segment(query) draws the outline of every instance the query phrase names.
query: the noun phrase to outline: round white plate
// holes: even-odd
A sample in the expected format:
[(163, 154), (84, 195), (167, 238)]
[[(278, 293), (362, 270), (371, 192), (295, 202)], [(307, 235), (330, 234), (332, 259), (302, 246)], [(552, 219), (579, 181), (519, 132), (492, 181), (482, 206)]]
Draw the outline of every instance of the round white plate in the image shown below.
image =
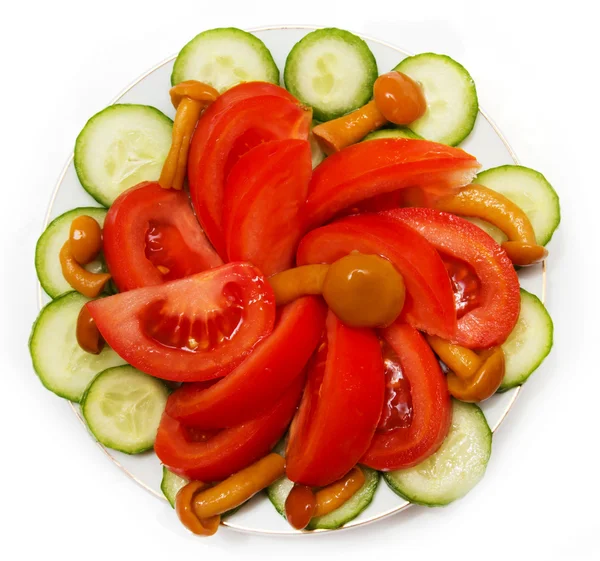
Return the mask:
[[(158, 108), (173, 119), (174, 111), (169, 98), (170, 76), (175, 56), (171, 57), (142, 76), (112, 102), (146, 104)], [(473, 132), (460, 146), (476, 157), (485, 169), (504, 164), (518, 163), (514, 153), (498, 129), (485, 113), (480, 112)], [(261, 533), (297, 534), (275, 510), (264, 494), (258, 494), (238, 512), (224, 521), (225, 525), (241, 531)], [(131, 456), (110, 450), (99, 445), (108, 457), (135, 481), (158, 498), (166, 502), (160, 490), (162, 467), (154, 453)], [(84, 190), (77, 179), (71, 156), (59, 179), (52, 198), (44, 226), (51, 220), (66, 211), (79, 206), (99, 206)], [(283, 71), (286, 57), (293, 45), (313, 28), (305, 26), (292, 27), (269, 27), (250, 30), (266, 43), (279, 67)], [(394, 494), (382, 480), (373, 501), (363, 513), (343, 528), (349, 528), (370, 523), (411, 506), (408, 502)], [(498, 394), (483, 404), (484, 411), (492, 430), (496, 430), (513, 404), (519, 392), (519, 387), (502, 394)], [(410, 53), (378, 40), (364, 37), (376, 58), (380, 73), (389, 71)], [(545, 268), (535, 265), (519, 272), (522, 286), (529, 291), (535, 293), (543, 299), (545, 286)], [(40, 306), (49, 299), (40, 289)], [(82, 422), (78, 407), (73, 405), (74, 410)], [(189, 38), (182, 37), (182, 46)]]

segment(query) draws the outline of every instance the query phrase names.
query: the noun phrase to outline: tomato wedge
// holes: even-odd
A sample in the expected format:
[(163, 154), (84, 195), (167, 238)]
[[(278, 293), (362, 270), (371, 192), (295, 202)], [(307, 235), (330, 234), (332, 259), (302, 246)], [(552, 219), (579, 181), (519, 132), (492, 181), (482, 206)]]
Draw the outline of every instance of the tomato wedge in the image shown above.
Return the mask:
[(174, 381), (202, 381), (225, 375), (242, 362), (258, 342), (272, 331), (275, 318), (274, 292), (255, 267), (241, 263), (231, 263), (186, 278), (151, 287), (140, 288), (91, 302), (86, 305), (104, 339), (123, 359), (140, 370), (156, 377)]
[(159, 459), (174, 472), (190, 479), (208, 482), (219, 481), (224, 479), (253, 463), (268, 453), (283, 435), (296, 410), (305, 380), (304, 376), (299, 376), (271, 409), (259, 417), (240, 425), (220, 431), (215, 434), (202, 434), (188, 429), (180, 422), (172, 418), (165, 412), (162, 417), (157, 433), (154, 449)]
[(412, 408), (412, 419), (409, 425), (385, 431), (378, 430), (375, 434), (368, 450), (361, 460), (363, 464), (378, 470), (386, 471), (407, 468), (418, 464), (436, 451), (445, 439), (451, 423), (451, 401), (445, 377), (433, 352), (423, 337), (413, 328), (406, 324), (396, 323), (382, 331), (382, 335), (398, 357), (398, 365), (410, 386), (410, 396)]
[(265, 86), (260, 83), (246, 83), (231, 88), (209, 106), (199, 121), (191, 143), (188, 161), (188, 175), (192, 202), (200, 223), (218, 253), (225, 259), (226, 251), (222, 227), (223, 201), (225, 182), (229, 172), (237, 160), (250, 149), (266, 141), (290, 138), (307, 139), (313, 111), (303, 106), (282, 88), (272, 85), (267, 90), (272, 93), (265, 95)]
[(225, 109), (239, 102), (253, 97), (264, 96), (274, 96), (283, 98), (293, 102), (298, 103), (297, 98), (284, 88), (278, 85), (269, 82), (255, 81), (239, 83), (229, 89), (220, 96), (212, 103), (213, 109), (209, 112), (205, 112), (203, 116), (206, 117), (215, 116)]
[[(385, 212), (383, 215), (403, 223), (413, 228), (429, 241), (443, 257), (448, 257), (452, 260), (466, 263), (476, 276), (470, 284), (475, 285), (479, 291), (475, 304), (466, 308), (466, 312), (458, 320), (456, 334), (452, 341), (469, 348), (482, 349), (501, 344), (505, 341), (517, 322), (520, 310), (519, 280), (512, 263), (502, 248), (486, 233), (475, 225), (460, 217), (438, 210), (419, 208), (406, 208)], [(456, 290), (463, 290), (459, 284)], [(457, 265), (451, 262), (452, 269)]]
[(286, 453), (286, 470), (288, 478), (295, 482), (313, 486), (325, 486), (342, 477), (353, 467), (369, 447), (382, 410), (384, 391), (383, 363), (379, 341), (373, 330), (346, 327), (330, 310), (326, 319), (327, 339), (315, 355), (308, 369), (308, 380), (298, 412), (291, 425)]
[(107, 265), (117, 286), (121, 292), (141, 287), (157, 285), (167, 281), (185, 277), (218, 266), (223, 263), (206, 238), (193, 213), (187, 194), (181, 191), (163, 189), (155, 182), (144, 182), (127, 190), (118, 197), (108, 211), (103, 230), (103, 250)]
[(287, 139), (263, 143), (244, 154), (233, 167), (226, 182), (223, 212), (223, 226), (228, 256), (231, 261), (248, 261), (254, 264), (267, 276), (280, 272), (293, 266), (296, 249), (303, 232), (303, 211), (312, 170), (310, 145), (307, 141), (299, 139)]
[(308, 220), (313, 227), (323, 224), (341, 212), (373, 197), (409, 187), (416, 187), (441, 193), (452, 190), (470, 183), (480, 166), (476, 159), (461, 149), (423, 140), (396, 138), (386, 138), (355, 144), (330, 156), (316, 168), (311, 181), (306, 209)]
[(362, 253), (380, 255), (390, 260), (403, 277), (406, 289), (406, 299), (400, 318), (418, 329), (447, 338), (453, 337), (456, 329), (456, 316), (451, 284), (443, 262), (438, 253), (428, 241), (409, 227), (380, 215), (360, 215), (345, 218), (312, 231), (302, 239), (297, 254), (297, 265), (324, 263), (331, 263), (353, 251), (358, 251)]
[(208, 388), (202, 383), (186, 384), (172, 394), (167, 401), (166, 411), (170, 416), (186, 424), (206, 428), (219, 428), (235, 426), (255, 417), (273, 405), (301, 373), (320, 340), (324, 328), (326, 308), (321, 299), (314, 297), (304, 297), (284, 307), (271, 335), (257, 346), (249, 357), (227, 376)]

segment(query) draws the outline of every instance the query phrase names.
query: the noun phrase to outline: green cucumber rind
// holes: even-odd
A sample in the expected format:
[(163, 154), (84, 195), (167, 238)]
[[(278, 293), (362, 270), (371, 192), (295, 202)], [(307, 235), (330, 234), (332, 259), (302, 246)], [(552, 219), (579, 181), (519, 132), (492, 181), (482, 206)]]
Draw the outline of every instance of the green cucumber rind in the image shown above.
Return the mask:
[(269, 74), (268, 79), (265, 81), (279, 85), (280, 81), (280, 72), (270, 51), (266, 46), (263, 41), (251, 33), (235, 27), (229, 27), (225, 28), (217, 28), (204, 31), (200, 33), (193, 38), (182, 48), (177, 57), (174, 64), (170, 79), (172, 87), (185, 80), (194, 78), (182, 76), (183, 70), (182, 68), (188, 57), (193, 56), (193, 52), (199, 42), (203, 39), (212, 35), (228, 33), (239, 37), (252, 44), (253, 48), (262, 56)]
[(45, 314), (51, 310), (51, 305), (58, 302), (63, 298), (67, 298), (74, 294), (79, 294), (74, 291), (71, 291), (58, 297), (44, 306), (36, 318), (33, 324), (28, 341), (28, 348), (32, 361), (33, 368), (40, 381), (44, 387), (56, 395), (62, 398), (73, 401), (71, 396), (50, 386), (47, 382), (37, 363), (35, 350), (34, 348), (37, 329), (43, 320)]
[(180, 488), (187, 484), (188, 480), (170, 471), (167, 467), (163, 465), (163, 475), (161, 481), (161, 491), (171, 506), (174, 508), (176, 496)]
[[(372, 97), (372, 91), (373, 85), (378, 76), (377, 62), (366, 42), (358, 36), (346, 30), (331, 27), (318, 29), (309, 33), (294, 45), (286, 59), (283, 76), (286, 89), (302, 102), (313, 108), (313, 114), (315, 119), (321, 122), (332, 120), (359, 108), (368, 102)], [(356, 49), (364, 63), (367, 76), (361, 92), (351, 105), (338, 110), (330, 110), (311, 103), (305, 99), (298, 85), (299, 73), (297, 69), (299, 58), (302, 54), (302, 50), (326, 37), (335, 37), (351, 45)]]
[[(53, 299), (72, 290), (70, 286), (64, 290), (59, 289), (51, 280), (50, 275), (46, 272), (49, 264), (48, 259), (53, 258), (46, 253), (47, 245), (52, 241), (53, 234), (66, 222), (71, 223), (74, 218), (83, 215), (89, 215), (97, 220), (100, 216), (105, 217), (107, 212), (106, 207), (78, 207), (62, 214), (50, 222), (37, 241), (35, 251), (35, 266), (38, 279), (43, 290)], [(56, 258), (57, 263), (59, 263), (59, 257), (57, 253)], [(67, 242), (68, 237), (63, 241)]]
[(155, 113), (158, 118), (163, 119), (172, 126), (174, 122), (169, 117), (156, 108), (152, 106), (141, 104), (133, 104), (129, 103), (121, 104), (117, 103), (107, 107), (93, 115), (86, 123), (76, 138), (73, 161), (75, 170), (78, 178), (84, 190), (100, 204), (106, 208), (110, 207), (113, 201), (108, 199), (102, 192), (102, 188), (95, 185), (89, 180), (87, 176), (83, 154), (83, 146), (85, 145), (87, 134), (96, 121), (103, 118), (107, 113), (114, 111), (118, 111), (124, 107), (139, 108)]
[(362, 141), (368, 141), (377, 139), (382, 138), (400, 138), (417, 139), (421, 140), (424, 138), (407, 127), (399, 127), (381, 129), (374, 131), (365, 136)]
[(538, 297), (521, 288), (520, 290), (521, 298), (521, 309), (523, 309), (524, 305), (534, 307), (536, 312), (539, 313), (542, 319), (545, 323), (547, 338), (546, 343), (530, 367), (515, 375), (509, 380), (504, 379), (498, 391), (500, 393), (507, 391), (515, 387), (523, 385), (529, 378), (539, 367), (552, 350), (554, 339), (554, 325), (551, 317), (544, 305)]
[(83, 395), (80, 402), (81, 413), (86, 423), (88, 430), (99, 443), (108, 448), (130, 455), (136, 455), (153, 449), (154, 445), (154, 440), (146, 442), (138, 446), (133, 446), (127, 447), (122, 445), (110, 438), (99, 436), (93, 425), (90, 421), (86, 406), (90, 395), (93, 390), (95, 385), (106, 375), (113, 374), (115, 370), (125, 369), (132, 370), (136, 372), (140, 375), (151, 379), (157, 383), (157, 386), (161, 385), (164, 390), (165, 404), (169, 392), (169, 388), (162, 380), (155, 378), (136, 369), (128, 364), (109, 368), (97, 374), (88, 386)]
[[(59, 397), (63, 398), (75, 403), (80, 403), (83, 396), (84, 391), (78, 394), (70, 393), (53, 384), (48, 381), (49, 377), (44, 369), (44, 365), (40, 363), (39, 354), (36, 348), (39, 345), (45, 346), (42, 330), (40, 331), (47, 316), (60, 309), (64, 304), (68, 304), (70, 300), (75, 299), (81, 302), (82, 305), (90, 300), (74, 290), (62, 294), (44, 306), (33, 323), (28, 342), (28, 347), (31, 358), (34, 371), (44, 387)], [(106, 368), (102, 368), (102, 370), (94, 373), (90, 381), (99, 373)], [(126, 364), (123, 360), (121, 365)]]
[(291, 488), (293, 484), (284, 476), (284, 477), (276, 481), (266, 489), (266, 493), (271, 503), (277, 512), (286, 519), (285, 510), (285, 504), (277, 500), (277, 496), (275, 493), (276, 487), (274, 486), (281, 484), (281, 480), (284, 479), (285, 481)]
[[(348, 501), (338, 509), (324, 516), (312, 519), (306, 530), (325, 529), (337, 529), (354, 519), (366, 509), (372, 501), (380, 480), (380, 475), (377, 471), (365, 466), (361, 466), (365, 475), (365, 483), (357, 493)], [(266, 492), (269, 499), (276, 511), (285, 518), (285, 503), (278, 500), (277, 488), (282, 484), (292, 486), (293, 484), (284, 477), (277, 481), (267, 488)]]
[[(404, 72), (407, 66), (419, 58), (426, 57), (434, 57), (449, 62), (463, 74), (469, 87), (472, 102), (465, 117), (464, 125), (449, 136), (437, 139), (430, 139), (440, 143), (452, 146), (458, 146), (463, 140), (467, 138), (474, 128), (479, 109), (478, 97), (475, 82), (465, 67), (454, 59), (449, 56), (431, 52), (427, 52), (408, 57), (402, 60), (393, 70)], [(414, 132), (418, 134), (416, 130), (410, 129)]]
[[(525, 166), (512, 164), (507, 164), (485, 170), (479, 173), (472, 182), (486, 185), (486, 178), (493, 174), (502, 173), (508, 171), (519, 171), (530, 175), (546, 187), (550, 199), (554, 207), (555, 217), (550, 228), (537, 239), (537, 243), (544, 246), (548, 244), (552, 238), (554, 233), (559, 226), (561, 221), (561, 216), (560, 199), (555, 189), (541, 172)], [(488, 187), (493, 189), (493, 186)]]
[(491, 455), (493, 434), (490, 428), (484, 413), (477, 404), (460, 402), (453, 399), (453, 406), (456, 406), (471, 410), (472, 412), (481, 422), (480, 428), (483, 429), (485, 439), (488, 444), (488, 451), (484, 471), (480, 478), (464, 494), (436, 501), (423, 498), (416, 494), (408, 491), (400, 485), (394, 478), (394, 474), (405, 470), (399, 470), (396, 472), (383, 472), (383, 478), (390, 489), (399, 496), (413, 504), (430, 507), (442, 507), (462, 498), (475, 487), (483, 477), (488, 462)]

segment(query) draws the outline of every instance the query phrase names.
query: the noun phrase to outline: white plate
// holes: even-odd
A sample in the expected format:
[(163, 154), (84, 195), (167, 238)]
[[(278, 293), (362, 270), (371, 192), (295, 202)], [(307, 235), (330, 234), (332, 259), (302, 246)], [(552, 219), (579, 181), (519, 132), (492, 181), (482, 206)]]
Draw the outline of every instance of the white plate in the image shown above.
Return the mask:
[[(173, 118), (174, 110), (169, 100), (170, 76), (175, 56), (171, 57), (142, 76), (112, 102), (145, 104), (154, 106)], [(514, 153), (498, 129), (485, 113), (480, 111), (473, 132), (460, 147), (476, 156), (485, 169), (504, 164), (518, 163)], [(258, 533), (297, 534), (275, 510), (265, 496), (261, 494), (254, 498), (237, 513), (226, 520), (224, 524), (237, 530)], [(160, 499), (164, 500), (160, 487), (162, 469), (158, 458), (152, 453), (130, 456), (107, 449), (99, 445), (108, 457), (135, 481)], [(57, 183), (44, 226), (51, 220), (66, 211), (79, 206), (99, 206), (79, 185), (71, 156)], [(304, 26), (292, 27), (270, 27), (251, 30), (270, 49), (279, 68), (283, 70), (286, 57), (294, 44), (313, 28)], [(382, 481), (370, 506), (358, 517), (347, 524), (345, 529), (373, 522), (412, 505), (396, 495)], [(519, 392), (519, 387), (505, 393), (497, 395), (484, 403), (483, 408), (492, 430), (496, 430), (513, 404)], [(378, 40), (364, 37), (376, 58), (380, 73), (390, 70), (410, 53)], [(535, 265), (519, 272), (522, 286), (544, 299), (545, 293), (545, 267)], [(40, 289), (40, 306), (48, 300)], [(78, 408), (72, 406), (82, 423)], [(182, 38), (182, 45), (188, 38)]]

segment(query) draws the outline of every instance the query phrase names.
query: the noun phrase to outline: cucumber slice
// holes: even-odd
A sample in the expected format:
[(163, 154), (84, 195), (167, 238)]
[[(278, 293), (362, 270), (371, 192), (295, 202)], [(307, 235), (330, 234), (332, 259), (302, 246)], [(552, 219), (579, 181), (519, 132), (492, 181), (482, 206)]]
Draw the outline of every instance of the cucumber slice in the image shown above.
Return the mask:
[(423, 53), (403, 59), (394, 69), (404, 73), (422, 85), (427, 103), (427, 111), (421, 118), (411, 123), (410, 128), (424, 138), (449, 145), (456, 146), (469, 135), (474, 126), (478, 111), (478, 98), (474, 82), (465, 68), (450, 57), (433, 53)]
[(504, 165), (484, 171), (478, 174), (473, 182), (481, 184), (502, 194), (519, 206), (528, 216), (535, 231), (537, 243), (541, 245), (546, 245), (559, 225), (561, 217), (559, 197), (554, 189), (542, 174), (530, 168), (517, 165)]
[(374, 131), (368, 134), (363, 140), (364, 141), (372, 140), (382, 138), (398, 138), (419, 139), (423, 138), (407, 127), (399, 127), (394, 128), (382, 129)]
[[(326, 515), (312, 519), (307, 528), (308, 530), (321, 529), (335, 529), (340, 527), (352, 520), (365, 510), (372, 500), (380, 479), (379, 472), (364, 466), (360, 466), (365, 475), (365, 482), (353, 497), (339, 508), (332, 512)], [(267, 488), (267, 494), (271, 502), (275, 508), (281, 515), (285, 517), (285, 501), (294, 484), (287, 477), (283, 477)]]
[(75, 143), (74, 164), (78, 177), (83, 187), (96, 201), (107, 207), (111, 205), (121, 192), (143, 181), (158, 179), (164, 162), (171, 146), (172, 134), (172, 121), (156, 108), (144, 105), (126, 104), (115, 104), (99, 112), (90, 119), (80, 133)]
[(165, 466), (163, 466), (163, 475), (161, 483), (161, 490), (169, 503), (174, 508), (175, 506), (175, 501), (178, 491), (187, 484), (189, 480), (174, 473)]
[[(169, 503), (174, 509), (175, 505), (176, 496), (179, 490), (189, 482), (189, 480), (172, 472), (165, 466), (163, 466), (163, 475), (161, 483), (161, 490)], [(245, 503), (242, 504), (220, 515), (222, 519), (231, 516), (241, 508)]]
[(439, 450), (421, 463), (412, 468), (384, 473), (384, 479), (391, 489), (402, 497), (411, 502), (427, 506), (444, 506), (466, 495), (483, 477), (491, 454), (492, 442), (492, 434), (484, 415), (478, 406), (453, 400), (453, 417), (449, 433)]
[(90, 431), (100, 443), (107, 447), (129, 454), (136, 454), (153, 448), (157, 430), (165, 407), (169, 391), (163, 381), (143, 373), (128, 365), (106, 369), (96, 376), (86, 390), (81, 401), (81, 410)]
[(500, 245), (504, 242), (508, 240), (507, 236), (501, 229), (494, 225), (488, 222), (476, 217), (462, 217), (466, 220), (476, 225), (486, 232), (491, 237)]
[(106, 345), (98, 355), (89, 354), (80, 348), (76, 339), (76, 326), (77, 318), (82, 307), (89, 299), (73, 290), (57, 298), (43, 308), (33, 326), (29, 342), (29, 347), (34, 369), (44, 386), (54, 393), (70, 401), (79, 402), (90, 381), (100, 372), (108, 368), (125, 364), (125, 361)]
[(498, 391), (502, 392), (524, 383), (539, 366), (550, 352), (553, 345), (553, 322), (545, 307), (538, 297), (521, 288), (521, 307), (517, 324), (505, 342), (502, 346), (505, 356), (505, 376)]
[[(80, 207), (67, 212), (56, 218), (50, 223), (37, 242), (35, 254), (35, 265), (38, 278), (43, 289), (50, 297), (55, 298), (61, 294), (72, 290), (62, 273), (59, 257), (60, 250), (69, 237), (71, 224), (74, 219), (83, 215), (87, 215), (95, 219), (103, 227), (107, 211), (103, 208), (85, 207)], [(84, 267), (88, 270), (94, 272), (101, 272), (106, 270), (102, 259), (98, 259)]]
[(219, 28), (202, 32), (185, 45), (175, 61), (170, 81), (174, 85), (186, 80), (197, 80), (211, 85), (221, 93), (239, 82), (264, 81), (279, 84), (279, 71), (270, 52), (262, 41), (248, 32), (235, 28)]
[(347, 31), (334, 28), (326, 28), (314, 31), (308, 34), (293, 47), (287, 58), (284, 73), (285, 86), (294, 95), (305, 104), (312, 106), (315, 118), (320, 121), (327, 121), (339, 117), (360, 107), (369, 101), (373, 94), (373, 85), (378, 75), (376, 60), (366, 43), (359, 37)]

